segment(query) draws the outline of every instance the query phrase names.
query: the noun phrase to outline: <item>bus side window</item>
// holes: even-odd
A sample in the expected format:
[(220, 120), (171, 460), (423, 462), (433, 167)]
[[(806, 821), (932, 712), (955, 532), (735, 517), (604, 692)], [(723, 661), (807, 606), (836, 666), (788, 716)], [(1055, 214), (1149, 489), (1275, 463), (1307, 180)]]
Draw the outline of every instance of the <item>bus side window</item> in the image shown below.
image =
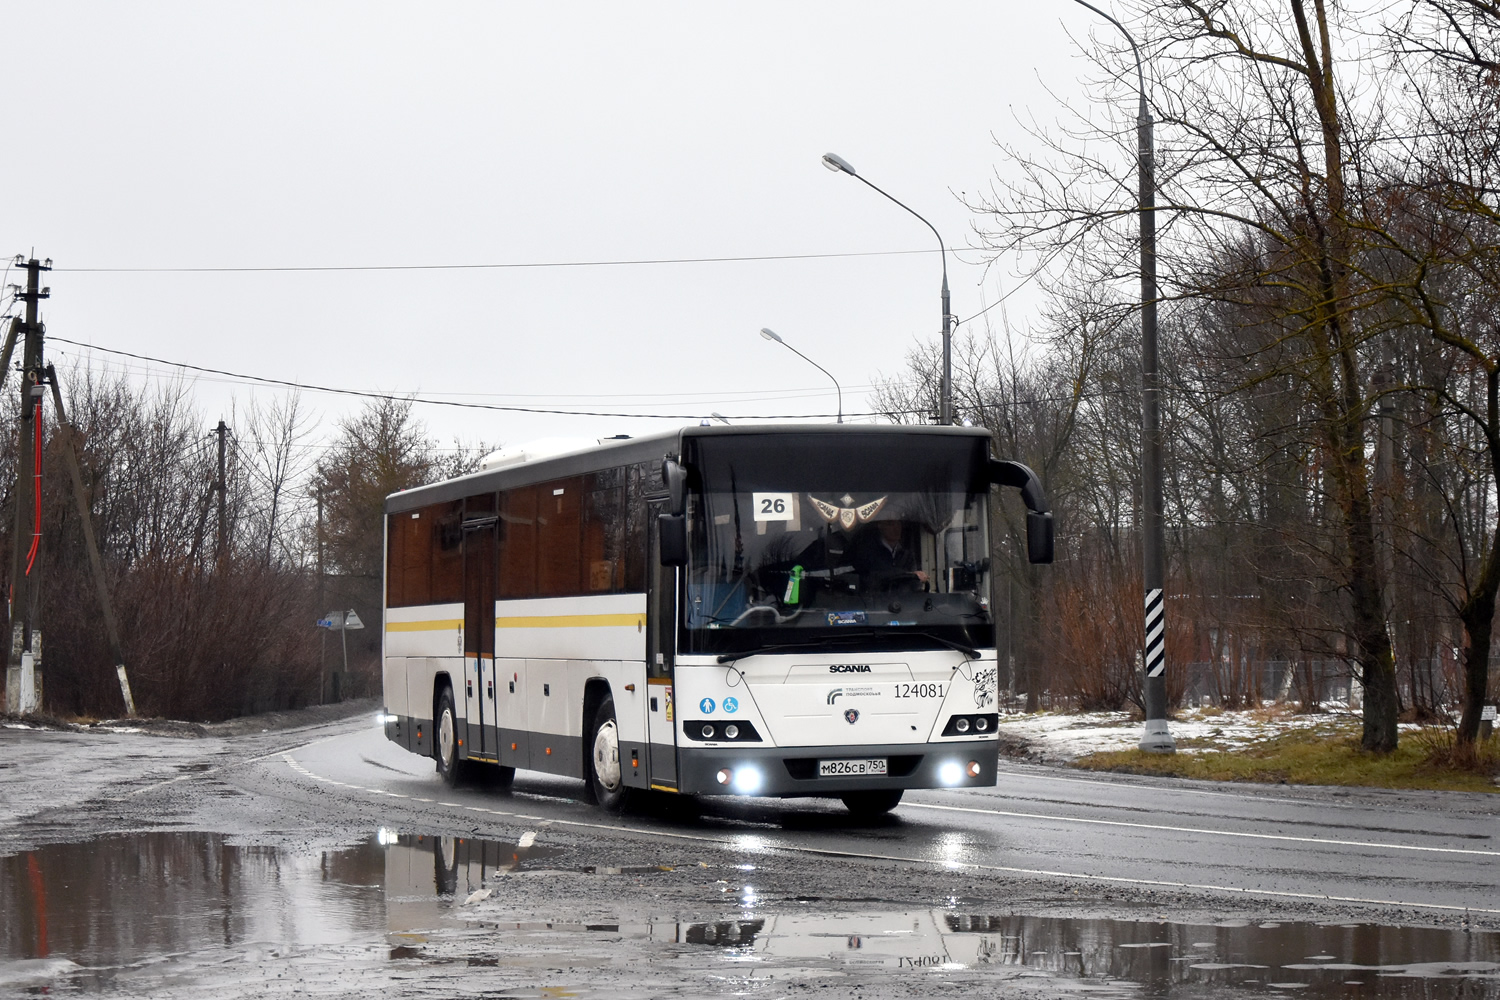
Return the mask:
[(541, 484), (537, 491), (537, 597), (570, 596), (586, 592), (580, 585), (583, 580), (581, 544), (583, 478), (576, 477)]
[(461, 500), (424, 509), (422, 521), (431, 520), (431, 566), (429, 603), (450, 603), (461, 602), (463, 598), (463, 555), (462, 551), (463, 531), (462, 524), (463, 504)]
[(535, 597), (536, 565), (536, 486), (528, 486), (504, 492), (501, 499), (502, 542), (500, 555), (499, 596), (503, 598)]
[(622, 540), (624, 532), (623, 491), (620, 487), (595, 488), (586, 494), (584, 513), (584, 532), (582, 568), (586, 593), (618, 592), (622, 589), (623, 575)]

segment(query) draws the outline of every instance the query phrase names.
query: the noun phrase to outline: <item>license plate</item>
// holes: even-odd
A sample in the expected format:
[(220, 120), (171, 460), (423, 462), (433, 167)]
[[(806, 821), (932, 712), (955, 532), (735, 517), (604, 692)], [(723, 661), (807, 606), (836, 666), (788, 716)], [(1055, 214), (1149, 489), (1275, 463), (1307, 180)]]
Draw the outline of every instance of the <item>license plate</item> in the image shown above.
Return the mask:
[(887, 775), (887, 759), (847, 759), (819, 761), (819, 777), (881, 775)]

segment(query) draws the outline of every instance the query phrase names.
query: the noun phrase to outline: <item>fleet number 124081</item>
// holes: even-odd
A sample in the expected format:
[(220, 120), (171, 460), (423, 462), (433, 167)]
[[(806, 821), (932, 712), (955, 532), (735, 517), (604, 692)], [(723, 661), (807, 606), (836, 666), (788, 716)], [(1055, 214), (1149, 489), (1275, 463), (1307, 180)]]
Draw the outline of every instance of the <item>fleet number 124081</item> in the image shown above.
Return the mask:
[(900, 698), (941, 698), (944, 693), (943, 685), (936, 683), (896, 683), (895, 688), (895, 697)]

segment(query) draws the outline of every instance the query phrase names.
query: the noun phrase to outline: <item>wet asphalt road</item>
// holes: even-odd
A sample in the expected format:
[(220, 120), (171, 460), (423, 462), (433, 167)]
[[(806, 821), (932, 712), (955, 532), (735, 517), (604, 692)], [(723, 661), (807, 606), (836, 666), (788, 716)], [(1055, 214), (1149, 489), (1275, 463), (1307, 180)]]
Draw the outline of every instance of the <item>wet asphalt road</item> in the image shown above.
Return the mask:
[(549, 824), (599, 836), (663, 839), (708, 845), (745, 859), (770, 851), (827, 859), (896, 860), (935, 872), (987, 873), (999, 877), (1066, 879), (1088, 892), (1111, 891), (1126, 897), (1161, 887), (1196, 892), (1220, 906), (1233, 907), (1237, 898), (1343, 904), (1364, 910), (1462, 914), (1500, 925), (1500, 797), (1338, 789), (1205, 787), (1170, 781), (1076, 774), (1034, 766), (1004, 767), (996, 789), (910, 792), (889, 822), (854, 824), (832, 800), (703, 799), (692, 823), (665, 821), (648, 809), (613, 818), (581, 804), (582, 783), (522, 772), (510, 794), (478, 789), (448, 789), (435, 779), (431, 762), (398, 749), (368, 728), (325, 739), (280, 757), (298, 775), (349, 796), (378, 796), (458, 824)]
[[(0, 885), (12, 898), (0, 900), (0, 996), (45, 985), (137, 995), (448, 995), (485, 988), (515, 996), (802, 995), (871, 997), (1002, 989), (1009, 996), (1072, 996), (1079, 988), (1208, 997), (1268, 988), (1268, 968), (1305, 969), (1308, 956), (1355, 971), (1399, 961), (1468, 961), (1464, 992), (1389, 990), (1368, 995), (1500, 996), (1500, 894), (1500, 797), (1335, 789), (1217, 786), (1006, 765), (994, 790), (911, 793), (890, 818), (857, 823), (833, 800), (647, 799), (617, 817), (583, 803), (581, 782), (522, 772), (511, 789), (443, 786), (429, 762), (394, 747), (366, 716), (320, 726), (199, 738), (0, 729)], [(26, 924), (47, 897), (56, 941), (86, 941), (65, 967)], [(1329, 965), (1320, 972), (1281, 972), (1331, 996), (1348, 988)], [(223, 934), (181, 940), (195, 914), (222, 909)], [(139, 926), (162, 919), (160, 935), (134, 931), (114, 950), (100, 946), (102, 926)], [(230, 921), (230, 913), (302, 914), (302, 919)], [(896, 927), (910, 945), (875, 961)], [(826, 938), (838, 948), (808, 957), (797, 946)]]

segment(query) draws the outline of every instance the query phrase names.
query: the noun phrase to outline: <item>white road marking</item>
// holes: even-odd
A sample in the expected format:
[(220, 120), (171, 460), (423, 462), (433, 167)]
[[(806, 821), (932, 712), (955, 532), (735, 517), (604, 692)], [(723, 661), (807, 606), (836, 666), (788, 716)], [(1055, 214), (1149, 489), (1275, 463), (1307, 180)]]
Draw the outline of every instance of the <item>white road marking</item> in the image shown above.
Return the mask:
[(910, 808), (989, 815), (1064, 823), (1118, 827), (1200, 835), (1291, 842), (1327, 846), (1358, 847), (1392, 850), (1500, 857), (1500, 851), (1408, 845), (1380, 842), (1369, 842), (1183, 827), (1166, 825), (1087, 818), (1080, 818), (973, 807), (964, 807), (912, 802), (904, 806)]
[[(773, 844), (760, 849), (825, 857), (887, 861), (952, 870), (974, 870), (1112, 884), (1228, 893), (1236, 895), (1373, 905), (1467, 913), (1500, 914), (1500, 909), (1371, 898), (1259, 889), (1211, 884), (1135, 878), (995, 865), (972, 862), (936, 861), (931, 859), (780, 844)], [(617, 825), (556, 818), (549, 823), (574, 828), (605, 831), (620, 835), (642, 835), (700, 843), (720, 851), (744, 850), (743, 846), (715, 837), (666, 830), (640, 831)], [(376, 794), (377, 790), (342, 783), (313, 773), (290, 756), (290, 751), (281, 755), (294, 770), (314, 780)], [(540, 817), (494, 810), (482, 810), (504, 818), (536, 820)], [(449, 808), (472, 809), (476, 807), (438, 801)], [(1314, 841), (1326, 844), (1340, 843), (1333, 841)]]
[(517, 845), (519, 849), (523, 849), (531, 847), (535, 842), (536, 838), (536, 834), (533, 830), (522, 833)]
[[(1061, 775), (1048, 772), (1043, 774), (1020, 772), (997, 771), (997, 778), (1015, 778), (1086, 784), (1097, 788), (1101, 784), (1114, 783), (1122, 775), (1103, 775), (1093, 778)], [(1301, 798), (1267, 795), (1255, 790), (1253, 802), (1275, 802), (1330, 809), (1356, 809), (1365, 807), (1359, 804), (1332, 802), (1313, 802)], [(1169, 789), (1173, 795), (1193, 795), (1222, 797), (1246, 800), (1246, 792), (1227, 792), (1210, 789), (1193, 788), (1172, 784)], [(1132, 783), (1132, 787), (1159, 788), (1164, 786), (1144, 783)]]
[(181, 781), (213, 775), (225, 769), (259, 762), (322, 743), (349, 734), (344, 733), (325, 737), (284, 748), (241, 761), (224, 764), (198, 772), (182, 774), (125, 793), (124, 795), (113, 797), (110, 801), (122, 801), (126, 798), (138, 795)]

